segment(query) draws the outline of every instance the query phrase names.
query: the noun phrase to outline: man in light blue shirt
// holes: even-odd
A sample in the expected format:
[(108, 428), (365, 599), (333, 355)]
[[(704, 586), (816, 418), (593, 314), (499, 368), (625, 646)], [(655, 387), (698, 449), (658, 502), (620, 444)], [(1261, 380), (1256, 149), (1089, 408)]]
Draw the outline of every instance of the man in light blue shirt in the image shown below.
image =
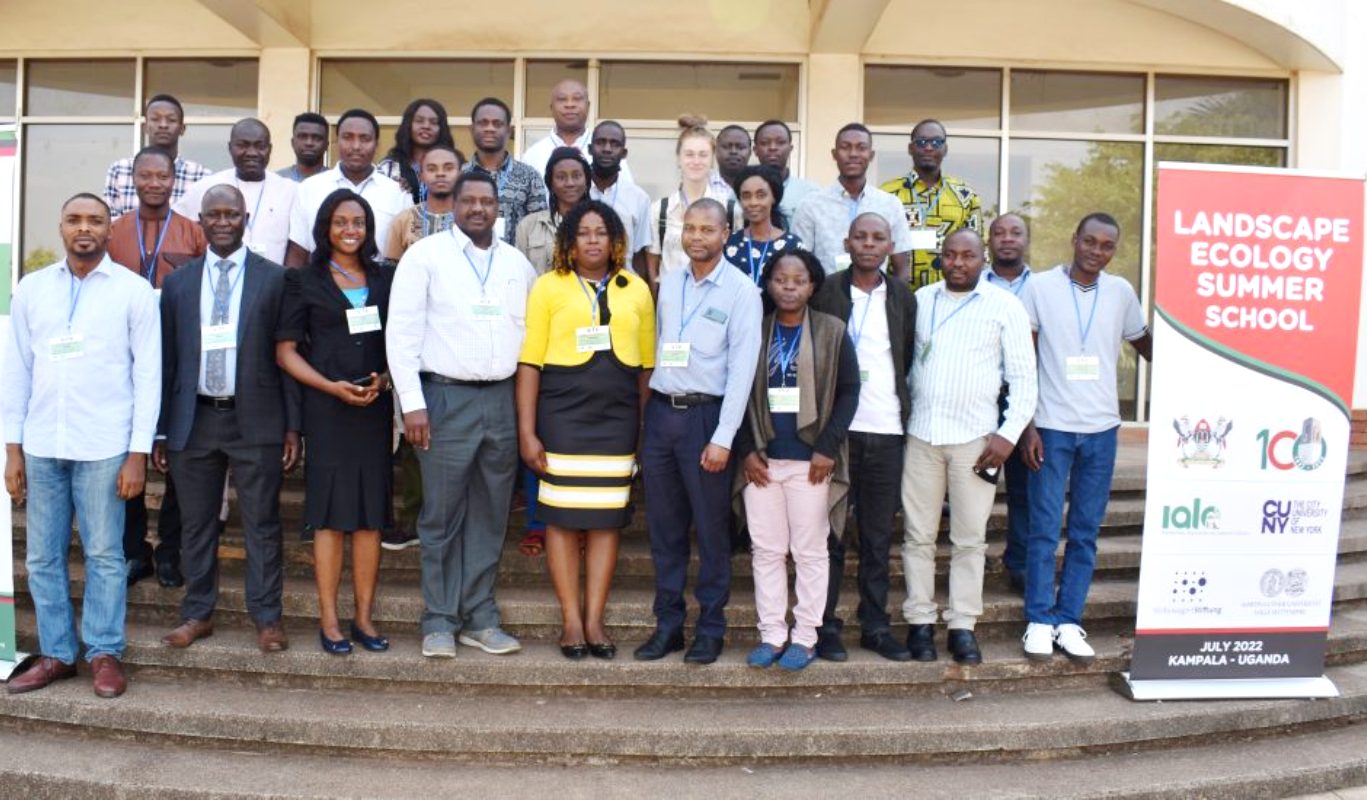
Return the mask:
[(725, 208), (714, 199), (695, 200), (684, 215), (682, 243), (691, 267), (670, 273), (661, 281), (657, 317), (656, 367), (649, 384), (653, 394), (646, 407), (641, 463), (645, 476), (647, 515), (656, 579), (654, 610), (658, 622), (653, 636), (634, 653), (637, 660), (655, 660), (683, 648), (684, 592), (690, 554), (689, 527), (696, 527), (700, 563), (695, 594), (701, 608), (694, 642), (684, 660), (704, 664), (715, 661), (722, 649), (730, 581), (730, 498), (734, 465), (730, 458), (733, 439), (742, 421), (761, 349), (761, 300), (747, 276), (723, 263), (720, 256), (729, 231)]
[(117, 697), (127, 689), (121, 661), (125, 646), (126, 563), (122, 544), (126, 501), (142, 493), (160, 406), (161, 378), (160, 320), (154, 291), (149, 283), (106, 257), (111, 215), (107, 204), (92, 194), (77, 194), (63, 205), (60, 229), (67, 258), (24, 278), (15, 292), (0, 387), (6, 447), (5, 487), (16, 501), (28, 500), (28, 583), (37, 619), (41, 658), (7, 685), (9, 693), (29, 692), (76, 675), (77, 642), (67, 567), (73, 509), (80, 532), (85, 572), (81, 631), (97, 697)]

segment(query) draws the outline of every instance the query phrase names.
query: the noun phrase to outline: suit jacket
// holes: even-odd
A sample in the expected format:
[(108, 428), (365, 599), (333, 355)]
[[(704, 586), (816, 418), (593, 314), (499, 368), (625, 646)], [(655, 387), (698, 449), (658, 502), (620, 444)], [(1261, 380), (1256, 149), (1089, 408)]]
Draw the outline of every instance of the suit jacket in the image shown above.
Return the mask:
[[(917, 307), (915, 296), (905, 281), (885, 275), (886, 289), (886, 309), (897, 393), (901, 410), (903, 427), (908, 423), (911, 410), (910, 394), (907, 377), (911, 370), (914, 348)], [(848, 324), (852, 311), (851, 287), (852, 281), (851, 271), (847, 269), (828, 276), (820, 289), (810, 302), (810, 308), (836, 316)]]
[[(285, 268), (247, 250), (238, 316), (236, 359), (236, 407), (244, 443), (253, 446), (283, 444), (286, 432), (301, 430), (301, 394), (299, 385), (277, 366), (275, 354), (276, 330), (284, 297)], [(201, 296), (205, 257), (197, 257), (165, 278), (161, 300), (163, 348), (163, 401), (157, 436), (165, 436), (169, 450), (180, 451), (186, 447), (196, 414), (205, 409), (196, 402), (201, 359), (201, 313)]]

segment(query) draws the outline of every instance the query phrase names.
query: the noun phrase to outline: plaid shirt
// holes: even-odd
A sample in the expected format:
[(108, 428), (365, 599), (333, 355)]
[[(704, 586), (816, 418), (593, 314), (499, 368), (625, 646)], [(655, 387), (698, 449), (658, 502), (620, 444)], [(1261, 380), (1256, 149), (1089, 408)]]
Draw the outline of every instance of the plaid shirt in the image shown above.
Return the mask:
[[(116, 219), (123, 214), (135, 210), (138, 204), (133, 178), (133, 157), (116, 160), (108, 169), (104, 191), (104, 198), (110, 207), (112, 219)], [(190, 186), (211, 174), (210, 170), (203, 165), (177, 157), (175, 161), (175, 179), (170, 200), (173, 204), (182, 197)]]

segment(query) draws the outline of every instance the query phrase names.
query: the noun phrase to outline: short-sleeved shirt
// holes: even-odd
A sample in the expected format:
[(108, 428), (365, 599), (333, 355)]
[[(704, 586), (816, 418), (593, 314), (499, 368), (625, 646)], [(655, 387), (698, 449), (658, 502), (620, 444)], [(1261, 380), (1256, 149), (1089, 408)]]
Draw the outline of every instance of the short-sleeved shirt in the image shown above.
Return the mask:
[(201, 209), (203, 196), (211, 188), (218, 185), (232, 185), (242, 193), (246, 210), (249, 215), (244, 233), (244, 242), (248, 248), (269, 260), (283, 265), (288, 245), (291, 221), (299, 185), (272, 173), (266, 173), (262, 181), (251, 182), (238, 179), (235, 169), (227, 169), (210, 175), (195, 183), (173, 207), (180, 214), (191, 220), (197, 220)]
[(593, 355), (593, 351), (579, 352), (576, 345), (576, 334), (579, 328), (601, 324), (605, 319), (609, 329), (612, 355), (625, 366), (649, 369), (655, 366), (655, 315), (653, 298), (644, 280), (629, 271), (623, 270), (608, 278), (608, 288), (603, 292), (604, 300), (597, 319), (593, 315), (593, 303), (599, 289), (599, 283), (582, 280), (576, 273), (551, 271), (537, 279), (528, 298), (526, 332), (519, 362), (540, 368), (547, 365), (572, 367), (586, 364)]
[[(104, 191), (104, 198), (110, 208), (112, 220), (122, 215), (137, 208), (138, 201), (133, 179), (133, 157), (128, 157), (113, 162), (108, 169)], [(183, 196), (189, 187), (210, 174), (210, 170), (201, 164), (177, 157), (174, 163), (174, 181), (170, 200), (173, 204)]]
[(590, 183), (589, 198), (607, 203), (616, 211), (626, 231), (628, 263), (636, 253), (649, 248), (652, 240), (650, 215), (651, 205), (649, 196), (636, 184), (621, 174), (605, 193)]
[(894, 195), (903, 206), (909, 230), (932, 229), (937, 240), (933, 249), (912, 249), (910, 285), (914, 290), (942, 279), (942, 273), (935, 263), (939, 257), (946, 236), (964, 227), (982, 233), (981, 205), (978, 195), (964, 180), (943, 174), (941, 180), (933, 190), (927, 187), (919, 177), (913, 174), (884, 183), (881, 188)]
[(375, 220), (377, 247), (381, 253), (386, 252), (389, 231), (393, 218), (412, 206), (411, 196), (394, 181), (374, 170), (358, 184), (353, 184), (338, 166), (308, 178), (299, 184), (297, 201), (290, 225), (290, 240), (306, 251), (312, 252), (315, 247), (312, 233), (317, 215), (325, 199), (334, 191), (345, 188), (360, 194), (371, 207)]
[[(1117, 388), (1117, 365), (1122, 342), (1140, 339), (1149, 331), (1134, 288), (1123, 278), (1103, 272), (1092, 286), (1084, 287), (1072, 282), (1067, 267), (1060, 266), (1048, 271), (1033, 274), (1021, 296), (1033, 328), (1038, 334), (1039, 398), (1034, 420), (1037, 427), (1075, 433), (1097, 433), (1120, 425)], [(1093, 357), (1099, 360), (1097, 380), (1068, 380), (1068, 358)]]
[(389, 228), (385, 250), (380, 251), (387, 258), (394, 261), (399, 260), (411, 245), (427, 236), (448, 231), (454, 224), (454, 212), (431, 213), (428, 209), (425, 201), (395, 216)]
[[(159, 289), (166, 276), (194, 258), (204, 255), (207, 249), (207, 243), (200, 224), (172, 211), (166, 224), (151, 220), (140, 220), (138, 213), (128, 213), (116, 220), (112, 226), (107, 251), (111, 260), (152, 281), (153, 287)], [(163, 239), (159, 251), (156, 242), (158, 236)], [(138, 245), (140, 232), (143, 240), (142, 248)], [(143, 265), (144, 256), (149, 263)], [(151, 267), (155, 259), (155, 270)]]
[(851, 224), (861, 213), (875, 213), (884, 218), (892, 228), (893, 253), (904, 253), (911, 249), (910, 231), (900, 202), (893, 195), (867, 184), (857, 198), (850, 196), (838, 182), (810, 195), (802, 201), (794, 217), (791, 229), (819, 259), (828, 275), (849, 267), (849, 259), (844, 246)]
[(723, 255), (726, 261), (742, 271), (758, 286), (760, 275), (766, 260), (779, 253), (803, 247), (801, 240), (793, 234), (786, 232), (778, 238), (767, 242), (750, 240), (747, 230), (738, 230), (729, 237), (723, 249)]
[[(689, 266), (690, 260), (682, 246), (683, 221), (687, 209), (691, 202), (700, 198), (686, 198), (681, 188), (677, 188), (670, 194), (651, 203), (650, 208), (651, 243), (649, 252), (661, 258), (658, 273), (661, 279), (666, 275)], [(731, 189), (723, 183), (710, 182), (703, 196), (717, 201), (730, 210), (730, 225), (733, 230), (739, 229), (742, 223), (739, 206)], [(660, 223), (662, 207), (664, 211), (663, 227)]]
[(542, 176), (531, 167), (505, 153), (504, 162), (496, 169), (491, 171), (480, 166), (477, 159), (473, 158), (463, 166), (462, 172), (478, 171), (493, 178), (498, 186), (499, 206), (499, 215), (503, 222), (502, 239), (510, 244), (514, 243), (517, 226), (524, 217), (547, 208), (546, 190)]

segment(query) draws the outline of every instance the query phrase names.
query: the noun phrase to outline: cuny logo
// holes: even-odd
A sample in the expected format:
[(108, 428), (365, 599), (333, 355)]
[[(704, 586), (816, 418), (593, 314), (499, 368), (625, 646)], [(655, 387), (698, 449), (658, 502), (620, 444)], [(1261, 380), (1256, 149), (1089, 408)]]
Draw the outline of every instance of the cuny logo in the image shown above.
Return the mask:
[(1273, 431), (1265, 428), (1254, 437), (1260, 442), (1260, 468), (1264, 470), (1273, 469), (1285, 472), (1295, 468), (1305, 471), (1316, 470), (1327, 457), (1327, 443), (1323, 437), (1321, 423), (1311, 416), (1303, 421), (1299, 434), (1291, 430)]
[(1162, 526), (1164, 530), (1191, 531), (1210, 531), (1219, 530), (1221, 515), (1217, 507), (1197, 498), (1189, 505), (1164, 506)]
[(1224, 463), (1227, 438), (1233, 426), (1231, 421), (1222, 416), (1218, 418), (1213, 426), (1204, 418), (1198, 419), (1194, 426), (1186, 415), (1174, 420), (1173, 425), (1178, 437), (1177, 444), (1179, 462), (1184, 466), (1198, 465), (1218, 467)]
[(1261, 533), (1319, 534), (1324, 531), (1323, 521), (1328, 517), (1328, 508), (1318, 500), (1287, 500), (1269, 499), (1263, 503)]

